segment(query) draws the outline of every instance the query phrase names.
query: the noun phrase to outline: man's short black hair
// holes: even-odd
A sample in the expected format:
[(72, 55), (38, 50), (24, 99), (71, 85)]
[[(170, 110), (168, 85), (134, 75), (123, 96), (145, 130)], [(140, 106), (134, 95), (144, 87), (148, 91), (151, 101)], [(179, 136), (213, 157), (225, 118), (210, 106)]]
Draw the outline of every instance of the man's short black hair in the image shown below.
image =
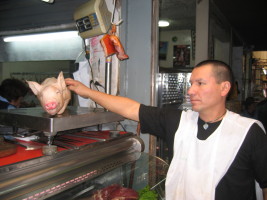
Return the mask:
[(222, 61), (216, 60), (206, 60), (197, 64), (195, 67), (200, 67), (204, 65), (212, 65), (213, 67), (213, 71), (216, 79), (218, 83), (220, 83), (224, 81), (229, 81), (232, 87), (233, 85), (233, 74), (232, 70), (229, 65)]
[(4, 80), (3, 80), (0, 86), (0, 95), (6, 99), (10, 102), (13, 100), (17, 100), (20, 97), (24, 97), (27, 93), (29, 91), (29, 87), (23, 81), (13, 78), (9, 78)]
[(204, 60), (196, 65), (195, 68), (200, 67), (206, 65), (210, 65), (212, 66), (214, 75), (218, 84), (219, 83), (226, 81), (229, 81), (231, 86), (230, 91), (229, 91), (227, 96), (229, 97), (232, 94), (234, 86), (234, 78), (232, 70), (230, 66), (224, 62), (223, 61), (215, 60)]

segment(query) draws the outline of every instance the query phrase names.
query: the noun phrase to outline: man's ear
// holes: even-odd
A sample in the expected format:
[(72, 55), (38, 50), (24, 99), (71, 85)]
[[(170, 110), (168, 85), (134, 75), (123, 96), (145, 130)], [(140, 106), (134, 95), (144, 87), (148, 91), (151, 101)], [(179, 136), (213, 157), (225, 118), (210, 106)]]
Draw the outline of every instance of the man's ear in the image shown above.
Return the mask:
[(227, 96), (230, 91), (231, 87), (231, 85), (229, 81), (225, 81), (221, 83), (221, 95), (223, 96)]

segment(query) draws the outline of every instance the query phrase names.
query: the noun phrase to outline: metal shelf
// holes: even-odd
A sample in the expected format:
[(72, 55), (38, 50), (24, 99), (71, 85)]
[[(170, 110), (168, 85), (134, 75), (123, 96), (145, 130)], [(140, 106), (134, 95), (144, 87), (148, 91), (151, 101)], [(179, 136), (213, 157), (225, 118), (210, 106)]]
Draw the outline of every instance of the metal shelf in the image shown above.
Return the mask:
[(20, 128), (30, 129), (34, 130), (43, 131), (55, 135), (57, 132), (67, 130), (81, 128), (101, 124), (115, 122), (124, 120), (123, 116), (101, 109), (94, 109), (82, 107), (75, 107), (69, 106), (62, 115), (58, 115), (52, 116), (45, 112), (41, 107), (25, 108), (14, 109), (6, 110), (0, 110), (0, 125), (10, 126)]

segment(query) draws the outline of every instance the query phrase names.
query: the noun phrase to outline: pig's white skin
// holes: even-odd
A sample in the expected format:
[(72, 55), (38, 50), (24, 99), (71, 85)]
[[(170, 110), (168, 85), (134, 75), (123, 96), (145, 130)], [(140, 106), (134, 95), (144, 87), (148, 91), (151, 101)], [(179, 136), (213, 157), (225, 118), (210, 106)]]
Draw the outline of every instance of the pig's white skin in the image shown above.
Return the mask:
[(69, 90), (66, 86), (64, 79), (63, 72), (60, 72), (57, 79), (53, 77), (45, 79), (41, 84), (37, 84), (39, 83), (32, 81), (28, 81), (26, 82), (30, 85), (29, 86), (33, 92), (37, 97), (41, 104), (41, 105), (46, 112), (51, 115), (62, 114), (65, 110), (71, 98), (71, 94)]

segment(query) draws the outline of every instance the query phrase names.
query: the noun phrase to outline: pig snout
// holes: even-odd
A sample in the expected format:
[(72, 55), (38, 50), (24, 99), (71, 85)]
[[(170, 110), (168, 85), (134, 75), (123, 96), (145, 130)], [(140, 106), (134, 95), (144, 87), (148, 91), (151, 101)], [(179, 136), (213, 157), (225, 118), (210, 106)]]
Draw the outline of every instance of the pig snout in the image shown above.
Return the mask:
[(55, 115), (58, 114), (58, 113), (60, 110), (62, 106), (63, 105), (59, 102), (53, 101), (48, 101), (48, 103), (43, 103), (43, 107), (46, 112), (51, 115)]
[(57, 102), (48, 102), (50, 103), (46, 103), (45, 106), (46, 110), (52, 110), (58, 107), (56, 106), (58, 105)]

